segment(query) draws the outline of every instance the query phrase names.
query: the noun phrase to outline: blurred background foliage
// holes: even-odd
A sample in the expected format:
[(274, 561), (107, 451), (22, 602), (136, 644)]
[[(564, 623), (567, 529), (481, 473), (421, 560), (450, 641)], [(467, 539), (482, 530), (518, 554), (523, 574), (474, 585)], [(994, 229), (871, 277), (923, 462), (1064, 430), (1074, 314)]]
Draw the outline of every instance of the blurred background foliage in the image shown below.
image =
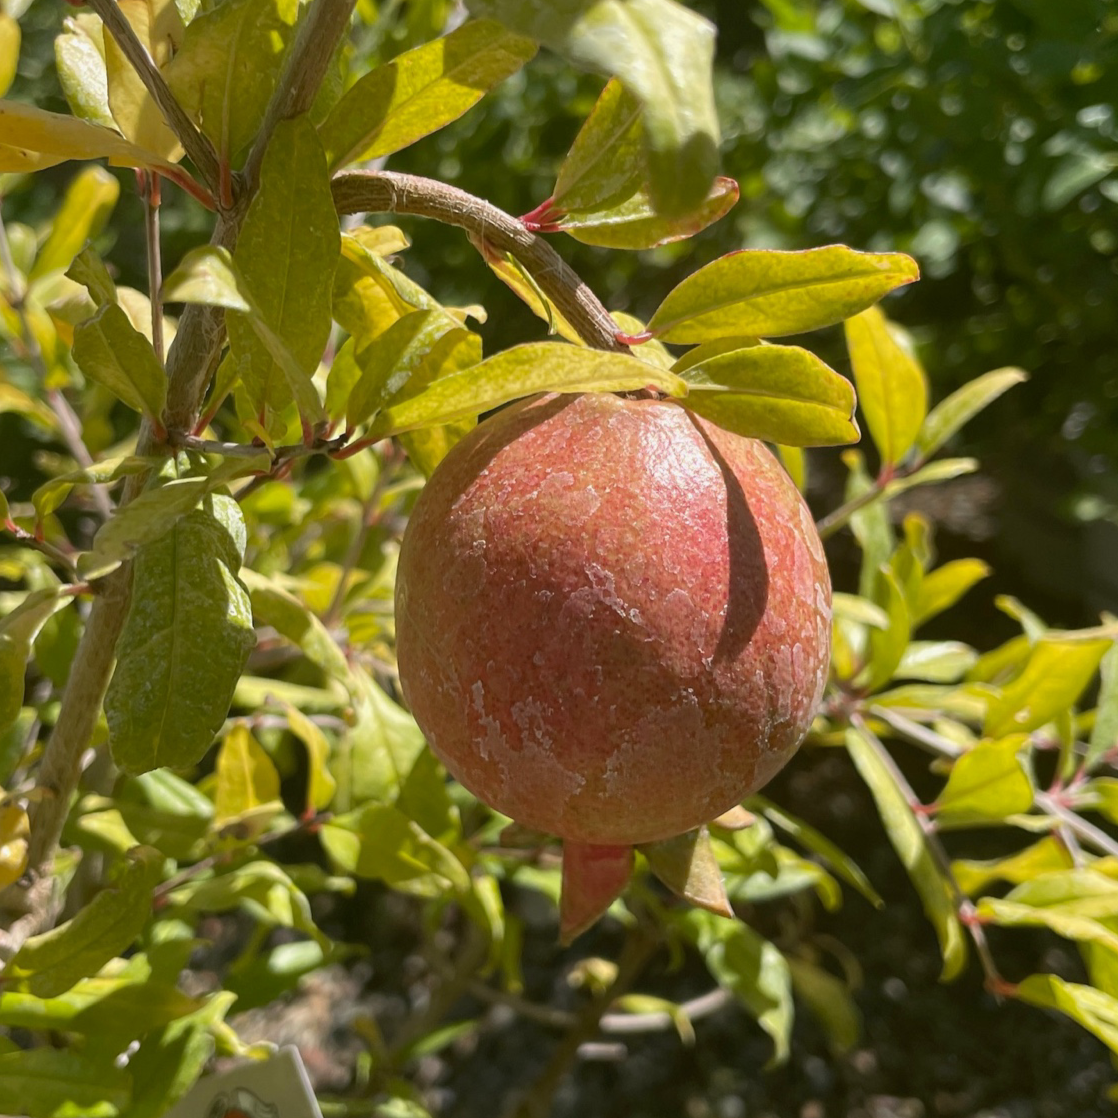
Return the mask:
[[(646, 317), (670, 287), (701, 263), (738, 246), (800, 248), (831, 242), (911, 252), (922, 265), (923, 281), (891, 299), (886, 309), (912, 331), (938, 396), (989, 369), (1010, 364), (1026, 368), (1033, 378), (967, 434), (1000, 492), (1000, 529), (987, 556), (1066, 624), (1083, 623), (1118, 594), (1118, 356), (1114, 325), (1118, 270), (1118, 8), (1107, 0), (708, 0), (691, 4), (719, 25), (717, 93), (724, 134), (724, 170), (741, 183), (742, 200), (725, 220), (687, 242), (633, 255), (590, 248), (560, 237), (558, 247), (612, 308)], [(392, 158), (390, 166), (452, 181), (515, 214), (525, 213), (549, 195), (557, 167), (602, 85), (545, 52), (460, 121)], [(448, 304), (482, 302), (491, 313), (483, 332), (501, 345), (539, 335), (539, 323), (490, 275), (468, 242), (434, 224), (409, 223), (408, 271)], [(345, 62), (352, 76), (426, 39), (459, 15), (452, 0), (360, 0), (361, 29)], [(67, 6), (36, 2), (22, 17), (24, 43), (14, 95), (64, 110), (53, 70), (53, 40)], [(103, 236), (127, 283), (144, 286), (142, 223), (136, 192), (127, 188)], [(75, 167), (64, 165), (6, 199), (6, 218), (34, 225), (53, 210)], [(204, 236), (204, 216), (170, 192), (163, 219), (167, 269)], [(19, 435), (0, 418), (0, 473), (21, 477)], [(963, 515), (959, 530), (973, 539), (992, 534), (986, 518)], [(820, 348), (841, 370), (845, 357), (837, 330)]]

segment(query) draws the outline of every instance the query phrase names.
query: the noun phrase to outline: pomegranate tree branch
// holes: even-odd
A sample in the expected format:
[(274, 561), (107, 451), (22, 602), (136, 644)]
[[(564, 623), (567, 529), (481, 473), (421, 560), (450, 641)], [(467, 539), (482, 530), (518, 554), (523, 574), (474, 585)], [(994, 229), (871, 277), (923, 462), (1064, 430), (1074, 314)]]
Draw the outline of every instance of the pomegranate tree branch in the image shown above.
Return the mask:
[(184, 108), (180, 105), (154, 62), (115, 0), (89, 0), (89, 4), (98, 15), (158, 106), (168, 125), (178, 138), (209, 191), (216, 199), (220, 178), (220, 168), (218, 155), (209, 139), (197, 129)]
[(465, 229), (483, 252), (486, 245), (515, 257), (549, 299), (591, 347), (618, 352), (629, 351), (617, 340), (618, 327), (593, 292), (545, 240), (528, 230), (522, 222), (489, 203), (455, 187), (423, 177), (388, 171), (353, 171), (337, 174), (333, 181), (334, 204), (340, 214), (369, 213), (411, 214), (435, 219)]
[(251, 196), (255, 192), (266, 147), (277, 124), (309, 110), (321, 85), (339, 42), (348, 27), (357, 0), (317, 0), (310, 7), (290, 54), (242, 172), (245, 188)]

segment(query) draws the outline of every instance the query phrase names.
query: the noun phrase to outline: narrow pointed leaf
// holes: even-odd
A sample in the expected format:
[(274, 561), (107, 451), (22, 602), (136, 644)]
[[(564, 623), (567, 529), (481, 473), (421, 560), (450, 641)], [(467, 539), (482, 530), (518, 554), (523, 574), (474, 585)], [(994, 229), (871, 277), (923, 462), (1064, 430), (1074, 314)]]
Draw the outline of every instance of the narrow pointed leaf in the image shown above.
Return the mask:
[(102, 230), (117, 201), (120, 189), (118, 180), (101, 167), (93, 166), (81, 170), (70, 183), (60, 208), (54, 219), (49, 237), (37, 256), (28, 278), (34, 280), (55, 271), (63, 271), (68, 268), (87, 242)]
[(404, 53), (361, 78), (334, 108), (320, 130), (331, 171), (352, 162), (391, 154), (456, 120), (499, 83), (520, 69), (536, 52), (536, 43), (491, 20), (474, 20), (443, 36)]
[(885, 317), (877, 307), (871, 307), (845, 321), (845, 333), (860, 404), (870, 432), (883, 464), (895, 465), (903, 459), (917, 438), (927, 411), (927, 382), (923, 371), (913, 354), (898, 340)]
[(204, 505), (177, 522), (171, 530), (139, 551), (134, 564), (132, 601), (119, 648), (116, 668), (105, 701), (113, 759), (123, 770), (138, 774), (163, 765), (182, 769), (195, 763), (208, 749), (227, 714), (234, 689), (255, 641), (248, 595), (238, 578), (245, 540), (243, 521), (235, 500), (215, 494)]
[(103, 27), (99, 18), (90, 13), (80, 13), (65, 19), (63, 32), (54, 40), (56, 68), (62, 90), (74, 116), (95, 124), (115, 130), (115, 124), (108, 105), (106, 65), (104, 56)]
[(952, 873), (963, 892), (972, 897), (987, 888), (991, 882), (1002, 881), (1017, 885), (1041, 875), (1073, 868), (1073, 859), (1066, 846), (1054, 836), (1050, 836), (1007, 858), (984, 860), (959, 860), (952, 863)]
[(592, 211), (618, 199), (631, 196), (646, 176), (640, 101), (615, 78), (611, 78), (577, 136), (560, 169), (551, 200), (557, 209), (572, 211)]
[(164, 73), (172, 92), (218, 150), (231, 162), (256, 134), (281, 69), (298, 20), (299, 5), (291, 0), (229, 0), (197, 15), (188, 26), (181, 46)]
[(61, 994), (126, 950), (141, 932), (151, 914), (151, 892), (161, 876), (164, 859), (160, 852), (150, 847), (138, 847), (130, 853), (128, 863), (117, 883), (102, 890), (71, 919), (49, 931), (28, 939), (8, 964), (5, 977), (29, 993), (46, 998)]
[(732, 918), (734, 914), (727, 896), (722, 874), (715, 855), (708, 830), (704, 827), (685, 834), (639, 847), (655, 875), (676, 895), (700, 907), (719, 915)]
[(972, 418), (1011, 387), (1026, 380), (1028, 375), (1018, 368), (1004, 368), (987, 373), (969, 382), (935, 406), (925, 419), (916, 443), (917, 449), (923, 458), (929, 457), (934, 453)]
[(725, 352), (687, 367), (683, 375), (690, 389), (684, 406), (737, 434), (797, 446), (833, 445), (855, 441), (859, 432), (853, 420), (855, 399), (852, 384), (807, 350), (792, 346), (759, 345)]
[(383, 409), (371, 427), (371, 434), (381, 436), (471, 417), (518, 398), (541, 392), (577, 393), (595, 391), (628, 391), (652, 385), (672, 395), (683, 395), (686, 384), (673, 374), (630, 356), (543, 341), (510, 348), (466, 370), (444, 376), (414, 396), (399, 399)]
[(852, 728), (845, 733), (846, 746), (860, 774), (872, 793), (889, 838), (923, 902), (925, 911), (938, 936), (944, 963), (941, 978), (946, 981), (958, 976), (966, 962), (966, 947), (962, 928), (957, 916), (950, 888), (929, 850), (922, 828), (904, 794), (877, 752), (881, 745), (863, 730)]
[(696, 343), (729, 336), (771, 337), (803, 332), (831, 325), (867, 308), (893, 289), (918, 279), (918, 268), (912, 259), (900, 253), (863, 253), (838, 245), (798, 252), (771, 250), (744, 250), (719, 258), (688, 277), (669, 294), (649, 322), (650, 330), (665, 342)]
[(847, 1052), (856, 1044), (861, 1033), (862, 1017), (848, 984), (822, 968), (797, 958), (789, 958), (788, 962), (794, 992), (808, 1007), (825, 1029), (832, 1050), (838, 1053)]
[(978, 559), (965, 558), (951, 561), (925, 574), (914, 609), (913, 625), (916, 627), (954, 605), (972, 587), (990, 574), (990, 566)]
[[(105, 34), (104, 41), (108, 102), (115, 123), (124, 136), (141, 148), (171, 162), (177, 162), (183, 156), (183, 149), (176, 135), (166, 122), (158, 105), (112, 35)], [(164, 4), (157, 10), (150, 0), (116, 0), (123, 14), (157, 66), (167, 61), (173, 44), (181, 39), (183, 27), (175, 4)]]
[(913, 641), (908, 644), (895, 670), (894, 677), (900, 679), (913, 679), (944, 683), (958, 682), (977, 661), (977, 653), (969, 646), (959, 641)]
[(495, 18), (520, 33), (536, 39), (581, 66), (608, 76), (616, 76), (641, 104), (643, 110), (645, 155), (653, 199), (658, 213), (676, 217), (701, 204), (717, 171), (719, 132), (711, 82), (715, 29), (707, 20), (673, 0), (572, 0), (564, 4), (524, 3), (519, 0), (470, 0), (468, 6), (475, 15)]
[(656, 213), (646, 192), (642, 190), (608, 209), (589, 210), (571, 210), (555, 221), (554, 228), (585, 244), (602, 247), (637, 250), (651, 248), (690, 237), (722, 218), (737, 202), (739, 195), (737, 183), (732, 179), (720, 176), (716, 178), (706, 199), (693, 209), (677, 217), (665, 217)]
[(1030, 1004), (1057, 1011), (1069, 1017), (1093, 1034), (1113, 1051), (1118, 1054), (1118, 999), (1091, 986), (1071, 982), (1052, 974), (1036, 974), (1028, 977), (1016, 986), (1015, 996)]
[(633, 848), (626, 846), (602, 846), (568, 841), (563, 843), (562, 887), (560, 903), (560, 943), (568, 944), (597, 921), (623, 891), (629, 880), (633, 866)]
[(158, 422), (166, 402), (167, 380), (164, 370), (149, 341), (133, 327), (123, 309), (117, 303), (107, 303), (74, 331), (73, 358), (87, 377), (105, 386), (130, 407)]
[(33, 642), (47, 620), (67, 603), (59, 594), (57, 589), (43, 588), (33, 591), (17, 606), (0, 619), (0, 733), (6, 732), (16, 720), (23, 705), (26, 669)]
[(260, 189), (249, 208), (233, 257), (260, 314), (228, 319), (230, 349), (250, 404), (269, 432), (279, 429), (273, 418), (295, 398), (303, 418), (313, 423), (325, 417), (311, 378), (323, 353), (331, 325), (330, 294), (339, 252), (339, 233), (321, 146), (311, 121), (304, 116), (278, 125), (262, 165)]
[(546, 296), (511, 254), (499, 255), (491, 251), (482, 251), (486, 262), (495, 275), (526, 304), (533, 313), (547, 324), (549, 334), (557, 334), (574, 345), (586, 345), (577, 331)]
[[(41, 108), (14, 101), (0, 101), (0, 171), (28, 171), (27, 152), (31, 153), (32, 164), (44, 167), (70, 159), (107, 159), (116, 167), (143, 167), (176, 175), (179, 170), (157, 153), (148, 151), (101, 125), (88, 123), (62, 113), (49, 113)], [(20, 158), (10, 152), (24, 153)]]
[(363, 348), (356, 358), (361, 373), (350, 394), (346, 412), (348, 428), (352, 429), (375, 415), (381, 408), (405, 391), (410, 395), (438, 378), (443, 371), (457, 371), (477, 364), (481, 358), (481, 342), (477, 335), (459, 326), (442, 310), (423, 310), (404, 316)]
[(1095, 721), (1089, 741), (1084, 767), (1089, 769), (1108, 753), (1118, 747), (1118, 643), (1115, 643), (1103, 656), (1100, 663), (1100, 683)]

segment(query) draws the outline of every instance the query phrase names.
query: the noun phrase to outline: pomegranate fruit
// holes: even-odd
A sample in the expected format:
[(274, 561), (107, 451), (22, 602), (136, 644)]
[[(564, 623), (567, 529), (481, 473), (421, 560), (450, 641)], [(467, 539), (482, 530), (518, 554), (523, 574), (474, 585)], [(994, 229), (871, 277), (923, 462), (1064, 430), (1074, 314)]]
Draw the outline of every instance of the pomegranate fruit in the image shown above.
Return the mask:
[(480, 799), (525, 826), (565, 840), (564, 925), (586, 924), (618, 893), (631, 866), (631, 848), (689, 832), (726, 811), (771, 778), (799, 746), (820, 701), (828, 669), (831, 613), (830, 580), (819, 537), (800, 494), (764, 444), (729, 433), (667, 401), (592, 394), (536, 398), (508, 408), (483, 423), (451, 450), (418, 498), (400, 553), (396, 598), (398, 661), (403, 694), (432, 748), (453, 775)]

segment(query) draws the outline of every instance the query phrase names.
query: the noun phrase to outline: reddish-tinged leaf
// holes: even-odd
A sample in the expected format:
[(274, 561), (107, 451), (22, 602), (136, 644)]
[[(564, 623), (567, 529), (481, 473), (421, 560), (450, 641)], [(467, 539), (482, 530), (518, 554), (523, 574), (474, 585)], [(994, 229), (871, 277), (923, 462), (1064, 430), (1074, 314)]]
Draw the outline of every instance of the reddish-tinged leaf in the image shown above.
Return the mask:
[(628, 846), (604, 846), (566, 841), (563, 847), (562, 887), (560, 906), (560, 941), (567, 945), (598, 920), (625, 888), (633, 868), (633, 849)]

